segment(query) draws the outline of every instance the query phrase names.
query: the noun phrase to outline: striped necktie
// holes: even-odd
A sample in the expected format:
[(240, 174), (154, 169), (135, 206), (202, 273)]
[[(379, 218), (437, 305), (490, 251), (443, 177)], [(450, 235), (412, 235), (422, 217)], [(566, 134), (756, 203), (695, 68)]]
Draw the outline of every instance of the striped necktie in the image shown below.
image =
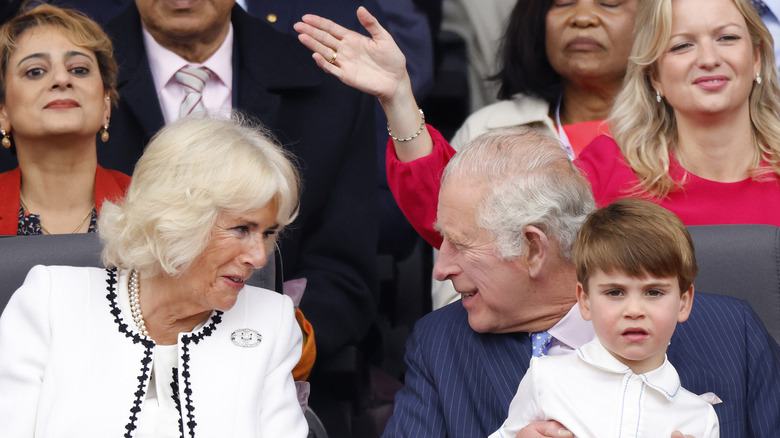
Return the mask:
[(181, 104), (179, 118), (195, 113), (205, 113), (206, 109), (202, 100), (202, 92), (205, 85), (210, 76), (210, 72), (205, 68), (198, 68), (186, 66), (175, 73), (174, 78), (185, 88), (185, 96)]

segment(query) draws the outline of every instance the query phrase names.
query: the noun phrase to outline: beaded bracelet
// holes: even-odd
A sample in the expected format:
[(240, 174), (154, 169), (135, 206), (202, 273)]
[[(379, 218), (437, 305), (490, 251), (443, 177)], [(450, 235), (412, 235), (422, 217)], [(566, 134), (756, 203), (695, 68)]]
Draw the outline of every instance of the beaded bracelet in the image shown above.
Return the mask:
[(423, 110), (420, 108), (418, 108), (421, 116), (421, 124), (418, 130), (414, 134), (409, 137), (405, 138), (399, 138), (394, 136), (392, 132), (388, 121), (387, 125), (387, 129), (388, 133), (393, 140), (400, 142), (405, 142), (410, 141), (418, 136), (422, 132), (425, 127), (425, 116)]

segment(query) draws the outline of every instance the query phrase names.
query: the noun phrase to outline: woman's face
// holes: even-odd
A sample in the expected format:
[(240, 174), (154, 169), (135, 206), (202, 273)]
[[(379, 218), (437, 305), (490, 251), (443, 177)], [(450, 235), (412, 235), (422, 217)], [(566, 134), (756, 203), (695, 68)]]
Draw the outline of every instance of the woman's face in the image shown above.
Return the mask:
[(548, 60), (555, 71), (567, 82), (575, 84), (582, 81), (602, 80), (611, 85), (620, 85), (625, 74), (632, 43), (632, 30), (639, 0), (554, 0), (546, 16), (546, 49)]
[(749, 99), (756, 73), (760, 72), (760, 54), (753, 46), (745, 20), (732, 0), (675, 0), (672, 4), (672, 30), (671, 37), (656, 65), (656, 75), (651, 80), (653, 87), (673, 106), (676, 118), (708, 116), (726, 111), (733, 114), (735, 110), (749, 111)]
[(73, 44), (60, 29), (52, 26), (39, 26), (25, 31), (19, 36), (17, 47), (9, 58), (5, 73), (6, 81), (6, 101), (0, 105), (0, 127), (13, 133), (18, 145), (19, 139), (78, 134), (94, 137), (102, 125), (108, 122), (110, 115), (110, 103), (107, 99), (95, 54), (90, 50)]
[(245, 281), (249, 278), (254, 270), (263, 267), (267, 261), (267, 256), (272, 249), (278, 227), (276, 220), (277, 209), (274, 203), (270, 203), (263, 208), (247, 211), (239, 214), (226, 212), (220, 214), (211, 233), (210, 241), (204, 250), (195, 260), (192, 265), (183, 275), (187, 290), (187, 296), (192, 298), (192, 303), (202, 311), (217, 309), (225, 311), (233, 307), (239, 292), (243, 289)]

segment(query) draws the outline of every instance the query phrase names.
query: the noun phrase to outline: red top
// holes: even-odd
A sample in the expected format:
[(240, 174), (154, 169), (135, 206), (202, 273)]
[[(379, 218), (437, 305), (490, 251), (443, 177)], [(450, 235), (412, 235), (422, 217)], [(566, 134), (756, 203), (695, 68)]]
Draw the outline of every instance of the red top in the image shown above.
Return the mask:
[[(766, 224), (780, 226), (780, 178), (774, 173), (767, 174), (759, 180), (749, 178), (737, 182), (725, 183), (704, 179), (686, 171), (671, 154), (670, 159), (670, 175), (672, 179), (679, 182), (686, 178), (683, 188), (672, 192), (663, 200), (653, 197), (648, 199), (675, 213), (685, 225), (742, 224)], [(614, 140), (607, 136), (599, 136), (578, 157), (575, 163), (591, 183), (597, 205), (604, 206), (617, 199), (628, 197), (631, 190), (638, 184), (639, 180), (628, 165)]]
[(586, 121), (562, 126), (565, 132), (576, 157), (597, 137), (601, 135), (609, 135), (608, 124), (602, 120)]
[(437, 249), (442, 244), (442, 236), (432, 228), (436, 218), (441, 174), (451, 158), (456, 152), (436, 129), (431, 126), (426, 125), (434, 144), (433, 152), (429, 155), (410, 162), (403, 163), (398, 159), (391, 139), (389, 139), (386, 155), (386, 167), (389, 186), (400, 209), (418, 233)]
[[(0, 174), (0, 235), (17, 235), (20, 201), (20, 195), (21, 173), (18, 167), (16, 169)], [(123, 197), (131, 181), (130, 177), (120, 172), (103, 168), (98, 165), (95, 176), (95, 206), (99, 214), (104, 200), (113, 200)]]
[[(661, 202), (655, 198), (649, 199), (677, 214), (685, 225), (736, 224), (768, 224), (780, 226), (780, 180), (776, 174), (768, 174), (765, 180), (756, 181), (750, 178), (735, 183), (722, 183), (704, 179), (689, 173), (683, 190), (673, 192)], [(398, 205), (415, 230), (433, 246), (439, 249), (443, 237), (432, 228), (436, 218), (441, 173), (450, 159), (456, 152), (436, 129), (428, 125), (428, 130), (433, 140), (433, 152), (428, 156), (406, 163), (398, 160), (391, 139), (386, 153), (388, 183)], [(615, 142), (609, 136), (598, 136), (574, 161), (591, 183), (597, 204), (602, 207), (619, 198), (627, 196), (627, 191), (638, 183), (638, 179), (628, 166)], [(672, 156), (670, 172), (673, 179), (680, 181), (686, 172)]]

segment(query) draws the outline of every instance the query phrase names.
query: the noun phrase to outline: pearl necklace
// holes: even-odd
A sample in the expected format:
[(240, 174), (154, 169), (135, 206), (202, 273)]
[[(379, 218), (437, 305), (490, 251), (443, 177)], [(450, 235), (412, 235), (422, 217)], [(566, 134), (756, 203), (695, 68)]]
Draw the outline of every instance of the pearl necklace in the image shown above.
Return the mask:
[(143, 335), (147, 337), (149, 336), (141, 310), (140, 301), (139, 274), (137, 270), (133, 270), (130, 275), (129, 282), (129, 298), (131, 314), (133, 320), (136, 326)]

